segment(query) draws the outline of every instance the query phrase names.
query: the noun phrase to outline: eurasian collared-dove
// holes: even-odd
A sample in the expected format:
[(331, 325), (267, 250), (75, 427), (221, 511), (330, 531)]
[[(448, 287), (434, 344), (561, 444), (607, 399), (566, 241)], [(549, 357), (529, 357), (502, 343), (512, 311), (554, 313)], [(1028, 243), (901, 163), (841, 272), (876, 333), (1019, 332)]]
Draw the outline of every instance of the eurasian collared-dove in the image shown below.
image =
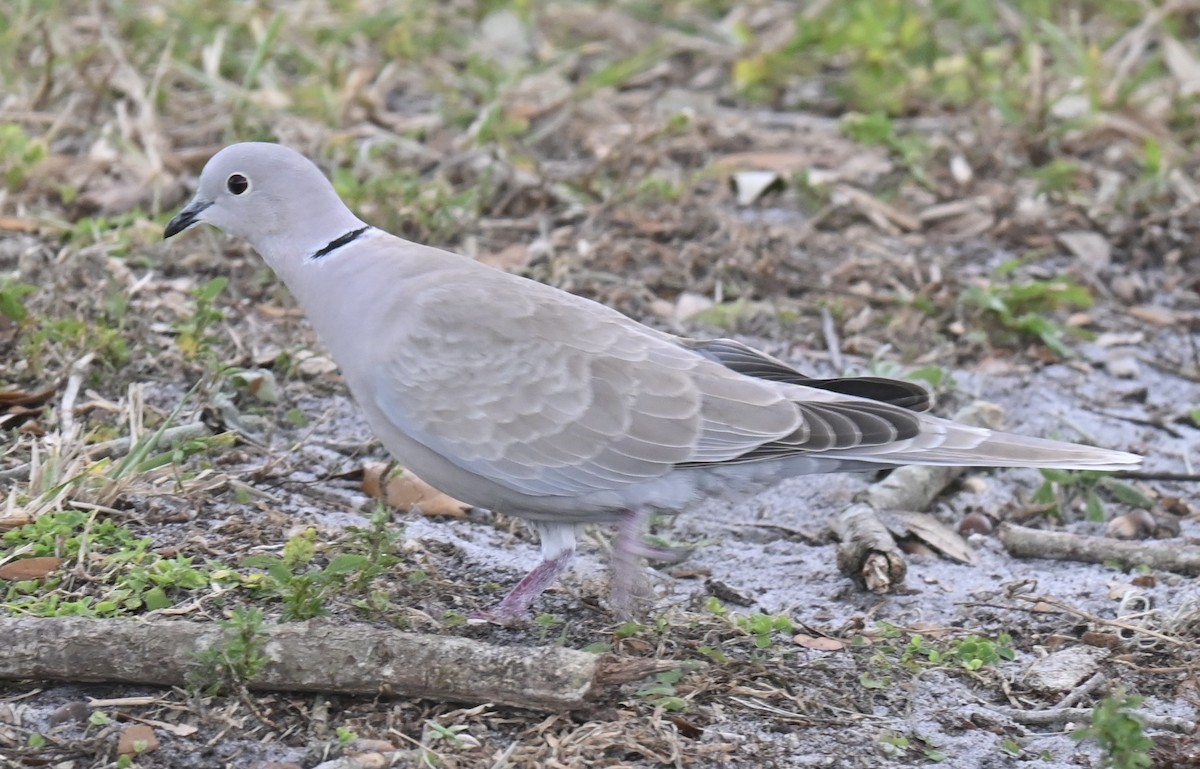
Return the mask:
[(348, 209), (317, 166), (293, 150), (267, 142), (229, 145), (209, 160), (192, 201), (165, 226), (168, 238), (202, 221), (246, 239), (288, 286), (337, 363), (376, 435), (405, 467), (446, 493), (477, 506), (514, 514), (532, 522), (541, 535), (542, 560), (489, 614), (500, 621), (525, 616), (530, 605), (566, 569), (574, 554), (576, 525), (591, 522), (619, 522), (613, 562), (613, 603), (625, 609), (638, 556), (653, 552), (642, 540), (647, 517), (654, 511), (682, 511), (707, 496), (742, 498), (790, 476), (907, 464), (1112, 469), (1135, 467), (1141, 458), (1133, 454), (990, 431), (923, 414), (930, 400), (919, 386), (883, 379), (810, 380), (773, 357), (731, 340), (693, 341), (654, 330), (596, 302), (484, 265), (466, 257), (401, 239), (364, 223)]

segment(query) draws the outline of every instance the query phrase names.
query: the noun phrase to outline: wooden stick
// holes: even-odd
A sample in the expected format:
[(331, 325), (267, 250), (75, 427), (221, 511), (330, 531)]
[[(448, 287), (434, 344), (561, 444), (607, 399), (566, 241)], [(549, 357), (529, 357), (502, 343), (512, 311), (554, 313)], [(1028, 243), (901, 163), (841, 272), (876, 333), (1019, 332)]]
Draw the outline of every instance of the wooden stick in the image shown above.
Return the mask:
[[(490, 702), (535, 710), (558, 711), (582, 708), (608, 688), (666, 669), (662, 662), (583, 652), (559, 647), (502, 647), (460, 637), (406, 633), (360, 624), (344, 624), (321, 620), (264, 626), (261, 632), (266, 665), (245, 684), (252, 690), (309, 691), (371, 696), (414, 697), (474, 703)], [(0, 618), (0, 679), (30, 679), (151, 684), (162, 686), (185, 686), (199, 668), (197, 653), (223, 645), (234, 632), (212, 623), (56, 618)]]

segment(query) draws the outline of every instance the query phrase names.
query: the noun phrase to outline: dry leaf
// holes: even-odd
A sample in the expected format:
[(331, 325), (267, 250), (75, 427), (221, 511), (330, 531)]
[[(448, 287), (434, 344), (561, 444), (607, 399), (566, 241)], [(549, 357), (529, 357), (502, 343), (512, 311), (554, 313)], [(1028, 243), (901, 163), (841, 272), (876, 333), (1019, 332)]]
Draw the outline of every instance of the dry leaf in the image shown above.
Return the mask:
[(16, 560), (0, 566), (0, 579), (15, 581), (42, 579), (59, 567), (63, 560), (62, 558), (50, 556), (43, 556)]
[(473, 506), (446, 495), (408, 471), (403, 471), (391, 478), (387, 477), (388, 464), (368, 461), (363, 467), (362, 491), (373, 498), (383, 498), (386, 503), (400, 510), (416, 509), (422, 514), (430, 516), (463, 517)]
[(1172, 311), (1162, 308), (1150, 306), (1137, 306), (1128, 308), (1128, 313), (1132, 316), (1136, 318), (1158, 326), (1169, 326), (1173, 325), (1178, 321), (1175, 315)]
[(420, 479), (408, 471), (393, 477), (387, 483), (386, 488), (385, 501), (397, 509), (406, 510), (416, 509), (424, 515), (431, 516), (463, 517), (472, 506), (446, 495)]
[(901, 544), (903, 546), (909, 543), (926, 546), (959, 563), (973, 564), (978, 562), (974, 551), (962, 536), (932, 516), (925, 513), (906, 511), (885, 511), (880, 513), (880, 519), (894, 536), (904, 540)]
[(32, 522), (33, 518), (28, 514), (19, 510), (6, 513), (0, 512), (0, 530), (20, 527)]
[(143, 723), (160, 728), (171, 733), (176, 736), (181, 737), (187, 737), (199, 731), (199, 727), (189, 724), (174, 724), (153, 719), (140, 719)]
[(0, 231), (13, 232), (34, 233), (38, 231), (40, 227), (39, 223), (31, 218), (12, 216), (0, 216)]
[(530, 260), (530, 249), (525, 245), (518, 243), (513, 243), (499, 251), (480, 255), (478, 261), (493, 267), (505, 270), (516, 270), (527, 266)]
[(122, 729), (118, 742), (117, 751), (119, 755), (137, 755), (147, 753), (157, 749), (159, 744), (152, 727), (144, 724), (133, 724)]
[(676, 321), (683, 322), (713, 307), (714, 303), (712, 299), (706, 296), (684, 290), (678, 297), (671, 315)]
[(294, 356), (297, 363), (296, 369), (301, 373), (307, 376), (314, 377), (330, 374), (338, 370), (337, 364), (330, 358), (305, 350), (299, 352)]
[(1098, 270), (1109, 266), (1111, 262), (1111, 245), (1105, 237), (1098, 233), (1091, 231), (1073, 231), (1058, 233), (1057, 238), (1060, 243), (1087, 267), (1092, 270)]
[(1080, 645), (1066, 648), (1035, 660), (1029, 667), (1024, 676), (1024, 683), (1032, 689), (1045, 693), (1068, 691), (1093, 674), (1101, 661), (1110, 654), (1109, 650)]
[(55, 385), (40, 391), (31, 391), (20, 389), (12, 389), (0, 391), (0, 407), (15, 406), (34, 406), (42, 404), (54, 395), (58, 388)]
[(839, 651), (845, 648), (846, 643), (838, 639), (826, 637), (816, 637), (804, 634), (798, 634), (793, 638), (793, 642), (806, 648), (818, 651), (825, 651), (830, 652)]
[(361, 486), (361, 490), (366, 494), (372, 498), (377, 499), (381, 497), (383, 493), (383, 482), (389, 467), (388, 463), (380, 462), (366, 462), (363, 466), (363, 478)]

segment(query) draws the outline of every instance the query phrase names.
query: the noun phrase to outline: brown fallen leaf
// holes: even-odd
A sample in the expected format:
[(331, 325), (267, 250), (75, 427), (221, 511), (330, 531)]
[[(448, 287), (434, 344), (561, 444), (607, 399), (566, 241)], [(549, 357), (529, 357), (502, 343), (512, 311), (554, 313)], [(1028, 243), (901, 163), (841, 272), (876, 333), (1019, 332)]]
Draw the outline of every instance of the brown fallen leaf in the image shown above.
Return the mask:
[(42, 579), (59, 567), (63, 560), (62, 558), (50, 556), (43, 556), (15, 560), (0, 566), (0, 579), (15, 581)]
[(415, 510), (427, 516), (463, 517), (473, 506), (446, 495), (408, 471), (403, 471), (388, 478), (388, 464), (369, 461), (363, 465), (362, 491), (373, 498), (381, 498), (388, 504), (400, 510)]
[(369, 461), (364, 463), (362, 471), (363, 475), (361, 486), (361, 490), (371, 498), (378, 499), (383, 495), (383, 482), (390, 466), (384, 462)]
[(119, 737), (117, 751), (119, 755), (131, 756), (147, 753), (157, 749), (159, 744), (152, 727), (145, 724), (133, 724), (122, 729)]
[(1127, 313), (1136, 318), (1158, 326), (1171, 326), (1178, 322), (1178, 318), (1172, 311), (1162, 308), (1150, 306), (1136, 306), (1128, 308)]
[(908, 552), (917, 552), (908, 548), (926, 547), (960, 563), (973, 564), (978, 561), (974, 551), (961, 535), (932, 516), (924, 513), (909, 511), (882, 511), (879, 518), (894, 537), (901, 540), (899, 544)]
[(1093, 270), (1103, 269), (1111, 264), (1111, 258), (1112, 246), (1108, 239), (1101, 234), (1093, 231), (1082, 230), (1057, 233), (1057, 240), (1087, 268)]

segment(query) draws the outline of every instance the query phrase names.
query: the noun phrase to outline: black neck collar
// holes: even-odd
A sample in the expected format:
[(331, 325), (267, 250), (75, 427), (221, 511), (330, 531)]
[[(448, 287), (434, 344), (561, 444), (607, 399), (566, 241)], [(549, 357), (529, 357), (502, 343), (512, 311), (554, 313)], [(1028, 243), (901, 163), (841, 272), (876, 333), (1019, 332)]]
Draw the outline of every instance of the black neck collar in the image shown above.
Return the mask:
[(329, 242), (310, 256), (310, 260), (317, 260), (349, 244), (358, 238), (372, 227), (368, 225), (345, 233)]

